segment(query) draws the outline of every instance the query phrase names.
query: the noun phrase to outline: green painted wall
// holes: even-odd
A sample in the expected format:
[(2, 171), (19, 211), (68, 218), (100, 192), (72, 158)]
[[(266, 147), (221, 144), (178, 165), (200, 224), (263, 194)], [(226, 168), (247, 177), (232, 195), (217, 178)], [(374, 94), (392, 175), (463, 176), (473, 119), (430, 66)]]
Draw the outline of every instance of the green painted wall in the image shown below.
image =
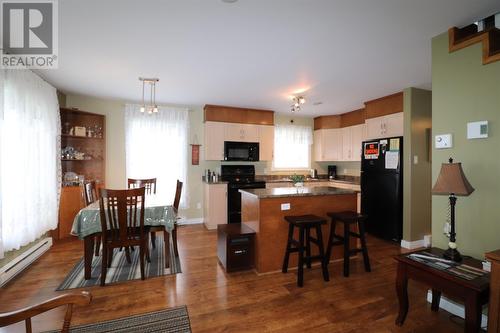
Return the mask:
[[(433, 135), (451, 133), (453, 137), (453, 148), (440, 150), (432, 149), (432, 178), (434, 184), (440, 169), (441, 163), (446, 162), (451, 155), (457, 162), (461, 162), (466, 176), (476, 190), (468, 197), (458, 197), (456, 212), (457, 240), (458, 249), (464, 254), (482, 258), (485, 252), (500, 248), (500, 160), (499, 156), (500, 148), (500, 61), (483, 66), (481, 45), (477, 44), (449, 54), (447, 32), (432, 39), (432, 59), (433, 119), (432, 123)], [(448, 240), (442, 233), (447, 214), (448, 200), (446, 196), (433, 196), (432, 207), (432, 227), (433, 245), (446, 249)], [(466, 138), (467, 121), (489, 120), (489, 138), (470, 140)]]
[(416, 241), (431, 233), (431, 164), (429, 151), (430, 129), (432, 125), (432, 94), (430, 91), (416, 88), (406, 88), (404, 92), (404, 156), (403, 163), (404, 167), (403, 198), (403, 239), (407, 241)]

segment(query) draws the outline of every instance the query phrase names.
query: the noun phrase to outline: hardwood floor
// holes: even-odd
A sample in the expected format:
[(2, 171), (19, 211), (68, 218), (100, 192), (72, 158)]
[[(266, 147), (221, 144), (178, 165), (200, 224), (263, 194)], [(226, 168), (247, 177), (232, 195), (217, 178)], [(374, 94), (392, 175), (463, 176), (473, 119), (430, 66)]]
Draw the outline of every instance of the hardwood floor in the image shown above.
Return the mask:
[[(450, 314), (442, 310), (434, 314), (425, 300), (427, 288), (413, 281), (409, 282), (410, 311), (403, 328), (394, 325), (398, 307), (395, 289), (396, 264), (392, 256), (399, 253), (400, 247), (372, 237), (367, 238), (372, 269), (372, 273), (364, 273), (362, 258), (352, 260), (350, 278), (343, 278), (341, 262), (330, 264), (330, 282), (324, 282), (318, 267), (305, 271), (303, 288), (296, 287), (296, 275), (294, 271), (258, 276), (253, 272), (226, 274), (218, 263), (216, 255), (216, 232), (206, 230), (201, 224), (178, 228), (179, 249), (183, 273), (172, 276), (166, 276), (99, 287), (86, 288), (93, 294), (93, 302), (88, 307), (76, 307), (71, 324), (75, 325), (112, 319), (187, 304), (193, 332), (426, 332), (463, 332), (463, 324), (450, 321)], [(4, 287), (0, 295), (0, 312), (12, 310), (63, 293), (54, 291), (83, 253), (83, 242), (75, 240), (58, 243), (27, 270)], [(63, 308), (38, 317), (33, 322), (35, 330), (59, 329), (63, 316)], [(0, 332), (10, 332), (16, 329), (11, 327)]]

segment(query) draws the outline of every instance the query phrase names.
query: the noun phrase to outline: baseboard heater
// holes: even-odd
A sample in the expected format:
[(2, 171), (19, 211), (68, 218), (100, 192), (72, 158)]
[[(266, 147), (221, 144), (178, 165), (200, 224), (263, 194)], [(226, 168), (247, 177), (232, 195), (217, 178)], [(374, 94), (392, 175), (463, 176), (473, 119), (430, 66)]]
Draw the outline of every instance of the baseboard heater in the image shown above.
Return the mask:
[(49, 250), (52, 245), (52, 238), (46, 237), (39, 241), (34, 245), (12, 260), (6, 265), (0, 269), (0, 287), (2, 287), (9, 281), (26, 268), (37, 259), (44, 253)]

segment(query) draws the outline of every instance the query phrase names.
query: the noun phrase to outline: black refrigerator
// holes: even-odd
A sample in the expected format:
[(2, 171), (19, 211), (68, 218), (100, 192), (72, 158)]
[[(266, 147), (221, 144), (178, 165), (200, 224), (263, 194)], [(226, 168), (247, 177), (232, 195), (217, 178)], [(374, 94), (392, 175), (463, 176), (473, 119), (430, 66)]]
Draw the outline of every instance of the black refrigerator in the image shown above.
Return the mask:
[(366, 141), (362, 143), (361, 182), (361, 209), (362, 213), (367, 215), (366, 225), (366, 229), (369, 233), (386, 240), (401, 241), (402, 237), (403, 215), (403, 137), (391, 137)]

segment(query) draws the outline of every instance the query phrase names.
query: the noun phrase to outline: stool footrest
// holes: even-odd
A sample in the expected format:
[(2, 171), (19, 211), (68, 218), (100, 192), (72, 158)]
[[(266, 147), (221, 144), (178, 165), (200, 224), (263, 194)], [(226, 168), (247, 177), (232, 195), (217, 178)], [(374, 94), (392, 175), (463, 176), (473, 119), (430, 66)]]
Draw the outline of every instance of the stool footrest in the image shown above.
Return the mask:
[(349, 254), (355, 254), (359, 253), (363, 251), (363, 249), (357, 248), (355, 249), (351, 249), (349, 250)]

